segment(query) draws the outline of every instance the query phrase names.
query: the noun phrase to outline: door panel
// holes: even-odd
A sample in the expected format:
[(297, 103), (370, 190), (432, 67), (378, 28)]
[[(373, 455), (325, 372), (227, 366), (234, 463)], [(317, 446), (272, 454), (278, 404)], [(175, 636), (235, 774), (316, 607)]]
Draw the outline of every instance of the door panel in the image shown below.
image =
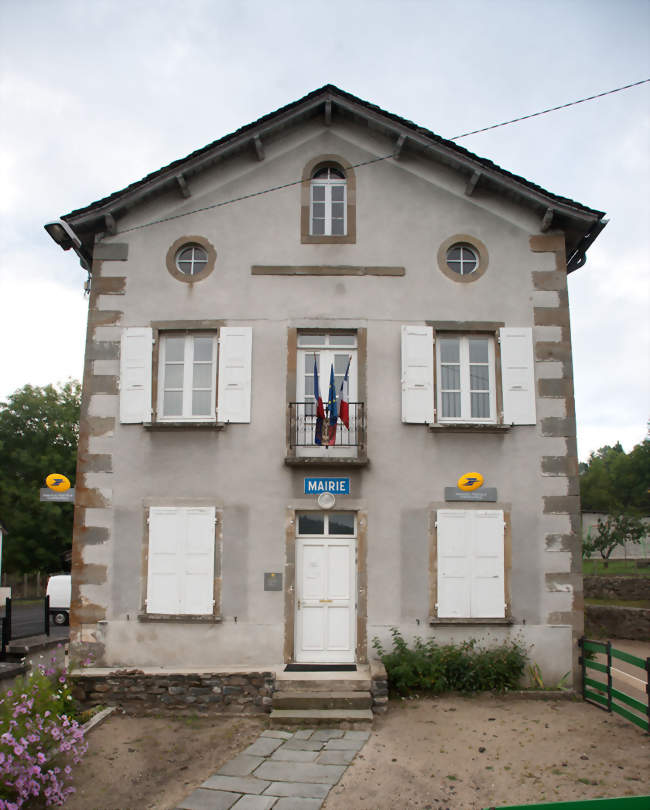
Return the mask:
[(351, 538), (337, 539), (327, 537), (316, 539), (296, 538), (296, 603), (295, 626), (295, 658), (297, 662), (326, 663), (351, 663), (355, 661), (356, 595), (356, 540)]

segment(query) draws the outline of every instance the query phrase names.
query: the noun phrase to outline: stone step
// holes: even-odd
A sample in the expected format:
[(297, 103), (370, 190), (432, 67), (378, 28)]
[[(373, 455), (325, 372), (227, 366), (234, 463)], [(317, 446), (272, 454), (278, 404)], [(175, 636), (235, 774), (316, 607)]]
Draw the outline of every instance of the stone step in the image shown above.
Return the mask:
[[(348, 678), (305, 678), (303, 673), (283, 673), (276, 675), (275, 690), (279, 691), (340, 692), (362, 691), (367, 692), (371, 691), (371, 680), (367, 678), (352, 679)], [(296, 674), (300, 677), (287, 677), (287, 675), (295, 676)]]
[(329, 689), (329, 691), (316, 691), (286, 690), (274, 692), (272, 705), (274, 709), (369, 709), (372, 705), (372, 698), (369, 691), (342, 691)]
[(270, 728), (282, 728), (296, 726), (310, 727), (315, 726), (330, 728), (351, 728), (363, 730), (370, 729), (373, 718), (372, 710), (366, 709), (274, 709), (270, 712)]

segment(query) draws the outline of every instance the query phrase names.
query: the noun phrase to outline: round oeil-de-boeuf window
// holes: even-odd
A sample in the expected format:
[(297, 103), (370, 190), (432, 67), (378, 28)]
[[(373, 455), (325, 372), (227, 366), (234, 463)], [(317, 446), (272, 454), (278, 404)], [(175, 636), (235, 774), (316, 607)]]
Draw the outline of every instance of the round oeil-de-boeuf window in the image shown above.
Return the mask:
[(213, 271), (216, 260), (216, 250), (205, 238), (197, 236), (180, 237), (168, 250), (166, 260), (167, 269), (176, 280), (192, 283), (202, 280)]
[(438, 251), (438, 267), (451, 280), (462, 282), (471, 282), (476, 280), (484, 274), (488, 264), (488, 256), (486, 247), (481, 241), (473, 237), (464, 234), (451, 237), (443, 242)]

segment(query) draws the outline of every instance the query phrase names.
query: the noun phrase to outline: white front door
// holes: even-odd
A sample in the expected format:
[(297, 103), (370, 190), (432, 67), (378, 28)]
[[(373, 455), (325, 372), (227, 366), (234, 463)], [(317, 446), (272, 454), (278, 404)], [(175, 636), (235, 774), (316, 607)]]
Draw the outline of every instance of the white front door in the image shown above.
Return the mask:
[(295, 661), (305, 663), (354, 663), (356, 640), (356, 561), (355, 514), (351, 513), (298, 513), (298, 536), (296, 540), (296, 603), (295, 626)]

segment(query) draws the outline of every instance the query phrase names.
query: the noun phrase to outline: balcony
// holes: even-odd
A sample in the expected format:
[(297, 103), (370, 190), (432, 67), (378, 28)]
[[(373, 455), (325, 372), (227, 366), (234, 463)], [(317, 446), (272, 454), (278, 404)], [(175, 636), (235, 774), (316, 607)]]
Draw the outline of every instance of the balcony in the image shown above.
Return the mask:
[(286, 460), (286, 464), (313, 464), (334, 462), (343, 464), (362, 465), (367, 463), (366, 446), (365, 402), (349, 402), (349, 429), (338, 419), (334, 439), (331, 443), (329, 434), (330, 426), (326, 415), (323, 426), (322, 444), (316, 444), (316, 405), (313, 400), (308, 402), (290, 402), (288, 417), (288, 454)]

